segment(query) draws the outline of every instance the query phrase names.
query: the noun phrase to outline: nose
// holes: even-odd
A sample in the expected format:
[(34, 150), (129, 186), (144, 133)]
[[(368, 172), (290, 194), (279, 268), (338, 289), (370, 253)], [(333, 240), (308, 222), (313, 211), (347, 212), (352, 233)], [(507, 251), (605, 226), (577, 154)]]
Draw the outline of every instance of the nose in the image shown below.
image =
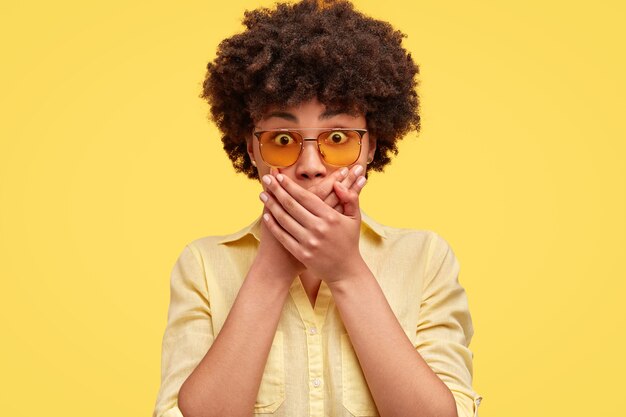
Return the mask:
[(318, 178), (322, 178), (326, 176), (327, 172), (326, 166), (324, 164), (321, 155), (319, 154), (317, 142), (314, 140), (305, 140), (304, 142), (302, 151), (295, 165), (295, 173), (298, 179), (305, 180), (312, 180)]

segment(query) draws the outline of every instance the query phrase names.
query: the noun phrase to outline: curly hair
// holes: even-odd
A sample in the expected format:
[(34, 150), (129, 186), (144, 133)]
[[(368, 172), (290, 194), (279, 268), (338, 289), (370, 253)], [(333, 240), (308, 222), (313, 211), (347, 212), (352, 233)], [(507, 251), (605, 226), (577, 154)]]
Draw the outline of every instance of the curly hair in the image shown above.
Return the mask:
[(257, 171), (251, 163), (246, 146), (246, 138), (253, 129), (254, 123), (272, 106), (289, 107), (316, 98), (329, 108), (364, 114), (370, 136), (376, 137), (377, 145), (373, 161), (368, 165), (369, 169), (380, 171), (391, 162), (390, 154), (398, 155), (397, 141), (412, 130), (420, 132), (419, 98), (416, 91), (419, 68), (400, 43), (406, 35), (392, 27), (389, 23), (371, 18), (355, 10), (350, 2), (343, 0), (304, 0), (294, 4), (278, 3), (274, 9), (262, 8), (245, 12), (243, 22), (246, 30), (222, 41), (219, 45), (214, 62), (208, 63), (201, 97), (209, 102), (211, 118), (222, 133), (223, 146), (237, 172), (243, 172), (251, 179), (258, 179)]

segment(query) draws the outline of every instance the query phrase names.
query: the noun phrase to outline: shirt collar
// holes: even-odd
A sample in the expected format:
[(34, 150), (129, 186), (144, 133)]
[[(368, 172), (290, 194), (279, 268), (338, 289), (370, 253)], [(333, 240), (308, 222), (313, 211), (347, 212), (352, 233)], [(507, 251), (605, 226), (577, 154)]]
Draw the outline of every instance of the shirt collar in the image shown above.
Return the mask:
[[(260, 242), (261, 218), (260, 214), (253, 222), (235, 233), (223, 236), (217, 243), (222, 244), (239, 240), (243, 238), (247, 235), (252, 235), (256, 240)], [(380, 224), (367, 215), (362, 209), (360, 209), (362, 226), (364, 225), (381, 238), (387, 238), (384, 225)]]

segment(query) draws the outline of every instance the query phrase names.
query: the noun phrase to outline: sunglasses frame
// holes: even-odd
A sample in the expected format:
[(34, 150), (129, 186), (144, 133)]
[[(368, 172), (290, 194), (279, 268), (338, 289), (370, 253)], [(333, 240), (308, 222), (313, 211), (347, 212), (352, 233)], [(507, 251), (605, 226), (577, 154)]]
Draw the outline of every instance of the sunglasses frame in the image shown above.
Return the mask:
[[(329, 165), (339, 167), (347, 166), (355, 162), (360, 156), (362, 149), (362, 141), (364, 136), (368, 131), (367, 129), (359, 128), (303, 128), (297, 129), (282, 128), (278, 129), (271, 129), (252, 132), (257, 137), (259, 145), (259, 150), (262, 160), (269, 166), (275, 168), (285, 168), (294, 165), (299, 158), (303, 150), (305, 141), (317, 141), (317, 149), (323, 161)], [(320, 144), (320, 137), (325, 133), (335, 131), (355, 131), (359, 136), (359, 153), (352, 163), (345, 165), (335, 165), (327, 162), (321, 151)], [(300, 142), (300, 149), (296, 158), (292, 164), (283, 166), (282, 165), (278, 166), (274, 165), (268, 163), (263, 156), (262, 147), (263, 145), (260, 140), (262, 134), (269, 132), (292, 132), (296, 133), (302, 138), (302, 142)], [(319, 130), (320, 132), (317, 137), (307, 137), (301, 132), (305, 130)]]

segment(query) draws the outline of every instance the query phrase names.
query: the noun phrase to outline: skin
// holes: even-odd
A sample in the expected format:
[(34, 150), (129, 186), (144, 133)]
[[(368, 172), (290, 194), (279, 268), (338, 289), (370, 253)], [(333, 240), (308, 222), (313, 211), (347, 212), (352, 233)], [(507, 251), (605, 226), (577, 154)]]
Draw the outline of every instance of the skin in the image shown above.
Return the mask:
[[(376, 147), (376, 140), (366, 133), (363, 137), (360, 155), (356, 162), (344, 168), (327, 164), (318, 152), (316, 142), (305, 140), (302, 152), (295, 164), (285, 168), (272, 168), (263, 161), (259, 150), (258, 139), (252, 133), (247, 139), (247, 149), (251, 160), (255, 161), (259, 177), (264, 189), (260, 196), (261, 200), (267, 198), (266, 208), (272, 205), (276, 210), (281, 210), (275, 202), (276, 198), (264, 180), (287, 177), (311, 202), (316, 200), (327, 213), (344, 213), (344, 207), (337, 194), (348, 192), (358, 196), (365, 183), (364, 173), (367, 167), (367, 162), (373, 159)], [(346, 113), (326, 113), (326, 106), (315, 99), (290, 108), (271, 108), (255, 125), (255, 130), (265, 130), (283, 128), (300, 128), (307, 137), (315, 137), (319, 131), (312, 130), (308, 131), (304, 128), (330, 128), (335, 127), (358, 128), (367, 128), (367, 123), (364, 115), (353, 115)], [(274, 260), (274, 264), (288, 266), (287, 275), (299, 276), (313, 306), (321, 280), (314, 269), (306, 268), (300, 257), (288, 250), (285, 244), (278, 241), (275, 235), (269, 232), (264, 221), (261, 233), (262, 237), (258, 256), (268, 256)], [(361, 218), (357, 207), (357, 213), (351, 213), (352, 230), (359, 230)], [(319, 220), (309, 216), (307, 219), (309, 227)], [(335, 261), (333, 257), (324, 259), (329, 267)], [(307, 238), (300, 228), (300, 239)], [(335, 255), (342, 252), (334, 251)], [(321, 222), (317, 225), (324, 227)], [(358, 244), (358, 232), (356, 238)], [(264, 211), (271, 214), (269, 210)]]
[[(407, 337), (387, 301), (375, 277), (362, 258), (358, 247), (360, 226), (359, 195), (363, 183), (355, 180), (359, 174), (353, 172), (358, 166), (365, 167), (368, 156), (374, 156), (375, 140), (365, 146), (359, 159), (347, 177), (343, 177), (339, 168), (327, 166), (320, 157), (313, 142), (305, 142), (305, 148), (296, 164), (281, 170), (271, 170), (258, 155), (258, 145), (251, 136), (248, 140), (249, 155), (256, 161), (263, 187), (265, 219), (261, 224), (261, 242), (256, 256), (223, 326), (205, 356), (183, 384), (178, 394), (178, 406), (185, 417), (250, 416), (252, 412), (273, 338), (293, 279), (298, 275), (304, 281), (326, 280), (348, 334), (381, 417), (457, 417), (456, 406), (452, 393), (424, 360)], [(257, 129), (288, 127), (365, 127), (364, 116), (334, 115), (336, 119), (318, 120), (325, 108), (315, 100), (294, 108), (284, 110), (297, 118), (271, 117), (258, 121)], [(339, 126), (340, 121), (351, 124)]]
[[(276, 108), (270, 109), (263, 118), (255, 123), (256, 130), (264, 130), (284, 128), (298, 128), (308, 133), (307, 137), (314, 137), (318, 133), (313, 130), (308, 131), (304, 128), (329, 128), (338, 127), (367, 129), (365, 115), (352, 115), (344, 113), (325, 116), (326, 106), (314, 99), (294, 107), (282, 109)], [(341, 168), (324, 163), (314, 141), (305, 141), (301, 155), (295, 164), (285, 168), (278, 168), (277, 172), (289, 177), (299, 186), (314, 191), (323, 181)], [(247, 149), (251, 160), (255, 161), (259, 178), (270, 173), (270, 167), (261, 158), (257, 138), (251, 133), (247, 139)], [(376, 146), (376, 141), (367, 132), (363, 138), (361, 152), (358, 160), (346, 168), (350, 169), (359, 165), (364, 169), (367, 168), (367, 161), (373, 159)]]
[[(255, 258), (246, 276), (221, 330), (202, 359), (182, 385), (178, 394), (178, 406), (185, 417), (241, 416), (249, 417), (252, 412), (277, 325), (293, 279), (299, 274), (311, 299), (315, 294), (315, 282), (302, 263), (287, 250), (262, 221), (261, 226), (261, 241)], [(260, 176), (281, 174), (292, 179), (301, 191), (305, 191), (336, 213), (342, 213), (344, 207), (336, 192), (339, 181), (353, 193), (359, 193), (365, 183), (356, 181), (361, 176), (357, 170), (366, 166), (368, 156), (372, 157), (375, 148), (365, 145), (366, 150), (355, 164), (345, 169), (325, 165), (320, 159), (313, 142), (307, 142), (298, 162), (291, 167), (270, 172), (270, 167), (263, 163), (251, 131), (248, 141), (248, 149), (252, 160), (256, 160)], [(366, 126), (364, 117), (358, 120), (348, 115), (337, 115), (331, 119), (322, 121), (316, 120), (323, 111), (318, 102), (310, 102), (296, 108), (282, 109), (297, 114), (297, 123), (274, 117), (258, 121), (258, 128), (339, 126), (334, 124), (345, 123), (354, 128)], [(265, 317), (260, 322), (257, 317)]]
[[(262, 197), (268, 212), (264, 217), (267, 228), (289, 253), (298, 260), (312, 277), (327, 282), (354, 348), (371, 392), (381, 416), (456, 416), (456, 404), (452, 393), (424, 360), (407, 337), (387, 301), (376, 279), (362, 257), (359, 248), (360, 224), (359, 193), (335, 182), (333, 189), (343, 206), (343, 213), (338, 213), (305, 188), (329, 172), (313, 146), (300, 164), (279, 173), (272, 172), (261, 177), (266, 187)], [(325, 110), (322, 104), (312, 101), (295, 110), (295, 115), (310, 127), (331, 127), (315, 120)], [(361, 116), (353, 119), (351, 127), (365, 126), (365, 118)], [(373, 156), (373, 148), (364, 148), (358, 163), (363, 163), (366, 154)]]

